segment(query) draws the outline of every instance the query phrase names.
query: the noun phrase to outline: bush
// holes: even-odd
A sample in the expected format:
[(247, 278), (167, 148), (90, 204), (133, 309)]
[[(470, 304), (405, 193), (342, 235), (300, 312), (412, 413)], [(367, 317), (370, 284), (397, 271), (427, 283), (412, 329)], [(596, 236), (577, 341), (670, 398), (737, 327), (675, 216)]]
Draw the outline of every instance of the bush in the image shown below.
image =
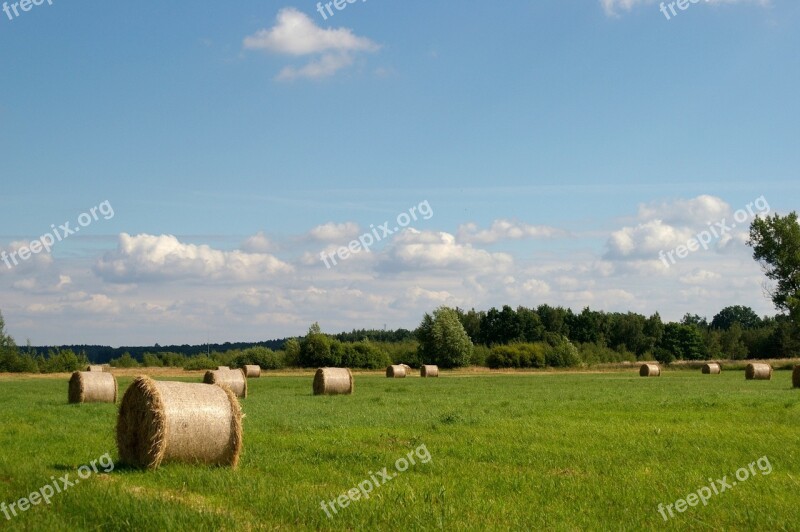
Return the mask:
[(40, 365), (40, 370), (46, 373), (67, 372), (72, 372), (82, 370), (90, 363), (83, 353), (79, 356), (75, 354), (72, 350), (51, 349), (48, 353), (47, 357)]
[(548, 366), (555, 367), (571, 367), (578, 366), (581, 362), (580, 356), (576, 347), (565, 337), (561, 337), (554, 341), (554, 345), (551, 345), (546, 354), (546, 362)]
[(243, 350), (242, 352), (235, 356), (231, 365), (240, 368), (246, 365), (259, 365), (262, 369), (269, 370), (281, 369), (286, 366), (283, 358), (282, 353), (277, 353), (265, 347), (258, 346)]
[(489, 354), (486, 359), (486, 363), (489, 367), (494, 369), (503, 368), (537, 368), (544, 367), (545, 363), (545, 354), (547, 350), (547, 345), (541, 342), (534, 343), (516, 343), (508, 345), (500, 345), (492, 347)]
[(342, 365), (346, 367), (372, 369), (381, 369), (391, 364), (391, 360), (385, 350), (378, 345), (368, 341), (342, 344), (343, 351), (342, 358)]
[(216, 367), (220, 365), (213, 359), (206, 355), (201, 355), (199, 356), (189, 357), (183, 366), (185, 370), (205, 370), (216, 369)]
[(487, 366), (487, 359), (491, 351), (487, 346), (480, 344), (478, 345), (474, 345), (472, 354), (471, 356), (470, 365), (475, 366)]
[(116, 359), (112, 359), (109, 363), (112, 367), (123, 368), (130, 368), (139, 367), (139, 362), (128, 353), (126, 352), (120, 357)]
[(142, 366), (147, 367), (164, 367), (164, 362), (156, 354), (148, 353), (144, 353), (143, 356)]

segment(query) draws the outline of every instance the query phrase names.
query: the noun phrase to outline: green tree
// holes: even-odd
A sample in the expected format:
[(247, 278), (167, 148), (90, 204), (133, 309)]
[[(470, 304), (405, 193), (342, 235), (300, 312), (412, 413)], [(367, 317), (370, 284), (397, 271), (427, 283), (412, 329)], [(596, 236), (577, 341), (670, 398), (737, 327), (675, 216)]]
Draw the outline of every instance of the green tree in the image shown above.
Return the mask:
[(748, 243), (753, 249), (753, 257), (762, 267), (768, 279), (776, 283), (770, 290), (771, 299), (778, 310), (789, 312), (794, 324), (800, 323), (800, 228), (796, 211), (785, 216), (775, 215), (755, 218), (750, 227), (750, 237)]
[(729, 358), (739, 360), (747, 358), (748, 354), (748, 350), (743, 340), (742, 335), (743, 330), (742, 326), (739, 322), (735, 322), (726, 330), (722, 332), (721, 339), (721, 345), (723, 354)]
[(462, 367), (468, 365), (471, 358), (473, 344), (460, 321), (457, 312), (453, 309), (442, 306), (435, 310), (432, 316), (426, 313), (417, 331), (417, 336), (420, 342), (419, 349), (420, 356), (423, 362), (429, 364), (436, 364), (445, 368)]
[(756, 328), (761, 326), (761, 319), (750, 307), (738, 305), (726, 307), (713, 317), (711, 324), (712, 328), (727, 330), (735, 323), (739, 323), (743, 329), (749, 329)]

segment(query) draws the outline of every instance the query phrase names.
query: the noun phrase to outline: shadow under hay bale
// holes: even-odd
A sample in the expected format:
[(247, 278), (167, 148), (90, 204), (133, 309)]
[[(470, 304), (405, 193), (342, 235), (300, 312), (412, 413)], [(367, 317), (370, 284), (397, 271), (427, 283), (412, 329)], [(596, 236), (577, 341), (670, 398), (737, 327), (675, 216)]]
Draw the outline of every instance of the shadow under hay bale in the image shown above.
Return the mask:
[(715, 362), (710, 362), (712, 363), (707, 363), (703, 365), (701, 370), (702, 374), (721, 374), (721, 368), (720, 364)]
[(261, 367), (258, 365), (244, 365), (245, 376), (248, 378), (260, 378), (261, 372)]
[(234, 370), (210, 370), (205, 373), (203, 381), (205, 384), (222, 385), (229, 387), (236, 396), (242, 398), (246, 398), (248, 389), (247, 379), (244, 370), (240, 369)]
[(154, 469), (167, 462), (183, 462), (236, 467), (242, 447), (242, 415), (238, 400), (229, 388), (196, 383), (168, 382), (157, 382), (145, 376), (136, 378), (124, 394), (119, 411), (116, 430), (117, 445), (122, 463), (137, 467)]
[(792, 379), (794, 389), (795, 388), (800, 388), (800, 365), (796, 365), (793, 370), (793, 374)]
[(400, 365), (392, 365), (387, 368), (386, 373), (386, 377), (391, 378), (406, 378), (406, 371), (404, 366)]
[(639, 375), (643, 377), (659, 377), (661, 374), (661, 370), (659, 365), (655, 364), (641, 364)]
[(354, 381), (351, 370), (347, 368), (319, 368), (316, 373), (313, 382), (313, 391), (314, 395), (327, 395), (350, 394), (354, 393)]
[(420, 371), (420, 376), (424, 378), (429, 377), (439, 377), (439, 370), (438, 366), (434, 365), (422, 365)]
[(118, 392), (118, 384), (115, 377), (111, 373), (101, 372), (74, 372), (70, 378), (68, 392), (68, 400), (71, 404), (94, 402), (101, 402), (116, 403)]
[(772, 375), (773, 369), (770, 364), (762, 363), (749, 363), (745, 370), (745, 376), (747, 380), (770, 380)]

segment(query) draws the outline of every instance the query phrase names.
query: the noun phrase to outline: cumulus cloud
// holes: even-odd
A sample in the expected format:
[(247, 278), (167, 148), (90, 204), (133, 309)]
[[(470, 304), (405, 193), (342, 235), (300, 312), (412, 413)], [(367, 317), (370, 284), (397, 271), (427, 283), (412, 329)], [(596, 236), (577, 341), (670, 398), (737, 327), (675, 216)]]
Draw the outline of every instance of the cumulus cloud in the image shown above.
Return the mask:
[(122, 232), (116, 250), (105, 254), (95, 265), (94, 271), (106, 281), (122, 283), (139, 282), (154, 282), (178, 279), (233, 280), (256, 279), (292, 271), (291, 266), (266, 253), (245, 253), (239, 250), (231, 251), (216, 250), (207, 245), (198, 245), (182, 243), (175, 236), (142, 234), (134, 236)]
[(240, 245), (240, 249), (244, 252), (249, 253), (268, 253), (274, 251), (275, 247), (274, 243), (267, 237), (263, 231), (261, 231), (249, 237)]
[(277, 77), (281, 80), (289, 80), (299, 78), (317, 79), (330, 76), (353, 63), (355, 54), (361, 52), (373, 52), (379, 50), (380, 46), (368, 38), (356, 36), (349, 28), (321, 28), (307, 15), (293, 8), (284, 8), (278, 12), (275, 26), (268, 29), (262, 29), (244, 39), (243, 44), (245, 49), (258, 50), (297, 57), (311, 57), (310, 61), (302, 67), (288, 66), (281, 70)]
[(703, 226), (730, 216), (732, 211), (728, 203), (717, 197), (708, 195), (701, 195), (695, 198), (656, 202), (640, 205), (638, 215), (639, 220), (646, 220), (659, 219), (668, 224), (691, 226)]
[(616, 259), (631, 258), (644, 259), (654, 258), (660, 250), (672, 249), (678, 245), (683, 244), (696, 233), (688, 228), (673, 227), (660, 220), (654, 220), (631, 227), (625, 227), (611, 234), (607, 243), (607, 251), (604, 258), (609, 259)]
[[(652, 5), (660, 2), (662, 0), (599, 0), (606, 14), (610, 16), (618, 16), (621, 11), (629, 12), (634, 8), (641, 5)], [(729, 4), (753, 4), (765, 7), (770, 6), (770, 0), (705, 0), (705, 3), (722, 5)]]
[(458, 240), (464, 242), (472, 243), (489, 244), (504, 240), (516, 240), (532, 238), (549, 238), (566, 235), (565, 231), (553, 227), (540, 225), (538, 226), (531, 225), (520, 222), (503, 219), (494, 220), (489, 229), (480, 230), (475, 223), (469, 223), (459, 226), (458, 233)]
[(312, 240), (320, 242), (340, 244), (344, 244), (356, 237), (360, 235), (360, 229), (357, 223), (351, 222), (338, 223), (331, 222), (317, 226), (310, 230), (308, 235)]
[(458, 244), (454, 235), (444, 232), (421, 232), (414, 229), (407, 229), (395, 237), (382, 259), (379, 267), (386, 271), (418, 270), (489, 271), (505, 270), (514, 264), (512, 257), (504, 253), (490, 253), (484, 250), (475, 248), (468, 244)]

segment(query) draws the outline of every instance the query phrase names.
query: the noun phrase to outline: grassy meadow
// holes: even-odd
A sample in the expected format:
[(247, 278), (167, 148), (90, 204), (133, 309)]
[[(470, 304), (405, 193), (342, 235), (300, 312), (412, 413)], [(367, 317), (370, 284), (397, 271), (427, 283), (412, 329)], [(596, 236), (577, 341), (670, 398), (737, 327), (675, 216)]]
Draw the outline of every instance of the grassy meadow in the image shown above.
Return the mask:
[[(440, 379), (388, 379), (376, 373), (357, 373), (354, 396), (314, 397), (311, 393), (312, 372), (286, 372), (250, 380), (250, 397), (241, 401), (244, 413), (244, 448), (238, 469), (168, 464), (155, 471), (129, 470), (119, 465), (110, 473), (97, 474), (8, 520), (0, 512), (0, 528), (12, 530), (429, 530), (551, 529), (556, 530), (727, 529), (796, 530), (800, 512), (800, 390), (792, 389), (790, 371), (776, 371), (771, 381), (745, 381), (743, 371), (725, 371), (720, 375), (701, 375), (700, 370), (665, 371), (661, 378), (642, 378), (635, 370), (592, 373), (536, 373), (444, 372)], [(114, 433), (117, 406), (109, 404), (67, 405), (67, 377), (5, 376), (0, 376), (0, 449), (0, 501), (8, 505), (66, 474), (76, 480), (76, 469), (108, 452), (117, 461)], [(329, 518), (320, 503), (333, 500), (383, 468), (395, 473), (395, 462), (424, 444), (432, 460), (414, 465)], [(755, 468), (756, 474), (665, 522), (657, 505), (672, 503), (724, 476), (735, 482), (735, 471), (767, 456), (771, 473)], [(119, 376), (120, 397), (133, 376)], [(199, 382), (199, 372), (179, 379)]]

